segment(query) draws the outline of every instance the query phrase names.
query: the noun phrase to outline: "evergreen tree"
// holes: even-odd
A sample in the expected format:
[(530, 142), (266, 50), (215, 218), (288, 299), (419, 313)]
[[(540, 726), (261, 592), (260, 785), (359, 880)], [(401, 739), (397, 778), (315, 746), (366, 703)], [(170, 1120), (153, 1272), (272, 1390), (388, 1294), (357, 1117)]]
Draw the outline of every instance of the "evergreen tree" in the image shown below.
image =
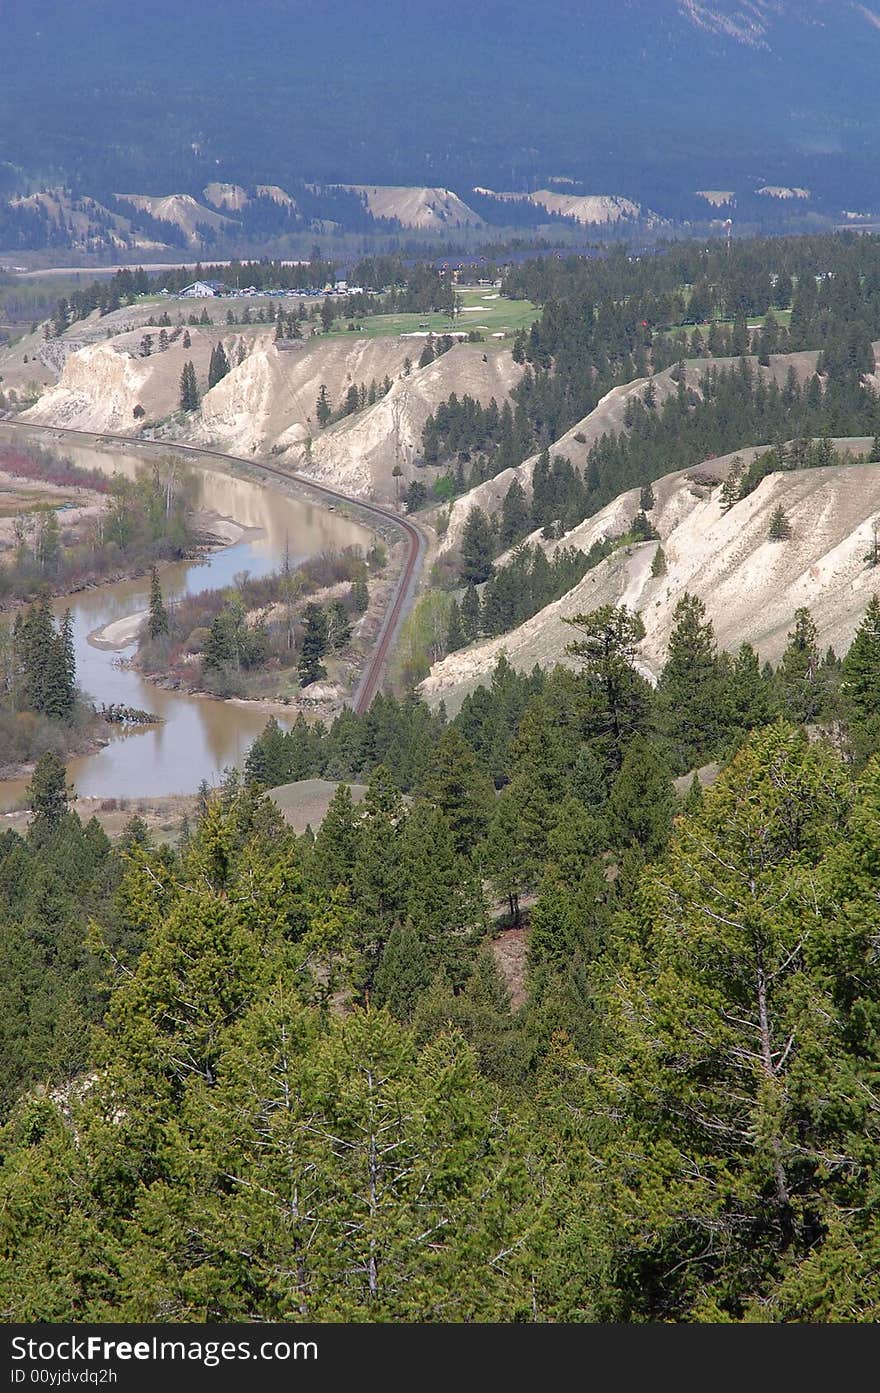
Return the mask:
[(154, 641), (168, 634), (170, 626), (167, 612), (164, 603), (157, 568), (153, 565), (150, 572), (149, 616), (147, 630), (150, 640)]
[(289, 781), (290, 767), (287, 741), (274, 716), (269, 718), (261, 737), (251, 748), (245, 764), (246, 779), (264, 788), (273, 788)]
[(481, 602), (479, 593), (472, 582), (467, 587), (461, 600), (461, 617), (462, 627), (466, 641), (471, 642), (478, 638), (482, 632), (481, 611)]
[(517, 791), (505, 788), (495, 802), (486, 843), (486, 862), (494, 892), (507, 903), (512, 924), (517, 925), (520, 919), (520, 897), (532, 884), (533, 867), (518, 804)]
[(407, 900), (407, 888), (403, 857), (403, 836), (406, 820), (403, 800), (385, 765), (379, 765), (372, 773), (361, 808), (360, 830), (351, 881), (356, 917), (356, 944), (363, 962), (363, 983), (367, 988), (371, 985), (386, 942), (393, 928), (404, 923)]
[(725, 723), (732, 731), (744, 734), (759, 727), (770, 723), (776, 716), (778, 707), (777, 695), (772, 677), (762, 670), (757, 654), (750, 644), (744, 643), (739, 650), (725, 685), (726, 696)]
[(530, 519), (530, 509), (526, 495), (519, 480), (514, 478), (502, 502), (499, 538), (502, 547), (508, 547), (521, 537), (528, 531)]
[(68, 720), (73, 714), (76, 702), (75, 661), (71, 618), (68, 610), (62, 622), (60, 632), (56, 631), (47, 595), (43, 594), (25, 613), (17, 615), (13, 630), (13, 700), (19, 709), (36, 713), (58, 720)]
[(605, 606), (594, 612), (576, 615), (565, 621), (579, 630), (583, 636), (567, 646), (566, 652), (582, 660), (589, 702), (588, 722), (594, 749), (608, 771), (615, 774), (622, 762), (625, 748), (632, 736), (646, 727), (651, 702), (650, 687), (634, 668), (637, 647), (645, 632), (641, 618), (624, 607)]
[(723, 730), (723, 676), (716, 649), (712, 625), (705, 621), (705, 605), (696, 597), (686, 593), (677, 604), (673, 614), (674, 626), (670, 637), (667, 660), (657, 687), (658, 723), (676, 772), (682, 772), (703, 762), (717, 753)]
[(431, 364), (435, 359), (435, 348), (433, 335), (429, 333), (420, 354), (418, 362), (418, 367), (423, 368)]
[(721, 487), (720, 498), (720, 505), (727, 512), (740, 498), (744, 467), (741, 457), (737, 456), (732, 462), (730, 469)]
[(365, 575), (359, 573), (352, 582), (351, 589), (351, 597), (353, 606), (356, 613), (362, 614), (367, 610), (369, 603), (369, 594), (367, 582)]
[(655, 498), (653, 489), (650, 483), (647, 483), (641, 487), (639, 507), (642, 512), (647, 513), (651, 511), (655, 505)]
[(652, 577), (656, 578), (664, 576), (667, 572), (667, 564), (665, 555), (662, 546), (658, 545), (652, 560), (651, 573)]
[(656, 745), (642, 736), (636, 735), (629, 744), (608, 802), (608, 825), (615, 844), (622, 848), (634, 843), (649, 861), (664, 853), (671, 831), (676, 802), (669, 769)]
[(839, 761), (780, 725), (756, 735), (704, 798), (702, 811), (679, 823), (668, 860), (644, 877), (637, 933), (616, 972), (608, 1006), (613, 1038), (596, 1069), (598, 1112), (608, 1120), (614, 1138), (594, 1176), (613, 1214), (605, 1260), (615, 1272), (615, 1318), (735, 1319), (759, 1310), (780, 1279), (813, 1251), (835, 1205), (847, 1203), (852, 1173), (847, 1166), (827, 1164), (829, 1156), (848, 1156), (852, 1126), (873, 1155), (879, 1133), (873, 1117), (865, 1137), (857, 1077), (866, 1066), (847, 1022), (853, 975), (865, 969), (866, 924), (839, 913), (830, 922), (816, 896), (817, 870), (829, 846), (837, 846), (850, 801)]
[(69, 803), (74, 791), (68, 784), (65, 765), (53, 751), (46, 751), (38, 761), (27, 790), (27, 797), (32, 813), (32, 830), (34, 834), (43, 834), (56, 828), (69, 811)]
[(187, 360), (182, 371), (180, 383), (180, 409), (185, 412), (191, 412), (198, 409), (200, 401), (194, 365), (191, 360)]
[(326, 426), (330, 420), (332, 415), (332, 410), (326, 385), (323, 382), (320, 386), (316, 404), (316, 418), (321, 429)]
[(486, 833), (494, 797), (491, 781), (480, 766), (472, 749), (457, 728), (449, 726), (441, 734), (431, 754), (420, 785), (421, 794), (445, 817), (451, 832), (456, 853), (461, 856), (470, 855)]
[(460, 573), (462, 583), (467, 586), (479, 584), (488, 580), (494, 571), (492, 558), (494, 551), (494, 539), (489, 520), (481, 508), (475, 506), (468, 513), (462, 533)]
[(212, 351), (208, 376), (208, 389), (212, 388), (230, 372), (230, 364), (223, 346), (222, 342), (218, 342), (216, 346)]
[(850, 648), (843, 661), (841, 691), (846, 711), (853, 722), (862, 723), (880, 715), (880, 598), (874, 593), (869, 601), (863, 618), (857, 630)]
[(456, 600), (453, 600), (450, 606), (444, 642), (444, 646), (447, 653), (455, 652), (464, 647), (467, 641), (463, 628), (461, 608)]
[(327, 675), (321, 660), (327, 650), (328, 636), (328, 622), (324, 609), (311, 601), (306, 607), (304, 615), (304, 632), (301, 644), (298, 668), (301, 685), (305, 686)]
[(788, 635), (788, 644), (783, 654), (777, 676), (782, 707), (787, 719), (800, 723), (810, 723), (819, 716), (825, 702), (825, 688), (815, 626), (808, 608), (799, 608), (795, 614), (795, 628)]
[(321, 894), (328, 897), (338, 886), (351, 886), (358, 845), (358, 818), (349, 785), (341, 782), (336, 789), (316, 837), (311, 861), (310, 876), (313, 883)]
[(771, 520), (768, 533), (769, 540), (776, 542), (790, 539), (792, 535), (791, 527), (783, 507), (779, 505), (774, 511)]

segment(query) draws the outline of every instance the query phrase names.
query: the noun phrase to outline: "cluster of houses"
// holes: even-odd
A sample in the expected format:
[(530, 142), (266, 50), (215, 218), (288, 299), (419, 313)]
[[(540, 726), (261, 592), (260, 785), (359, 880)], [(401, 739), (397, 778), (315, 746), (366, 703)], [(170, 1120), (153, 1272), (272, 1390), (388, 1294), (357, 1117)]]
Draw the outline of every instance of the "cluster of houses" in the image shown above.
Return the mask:
[(253, 286), (242, 288), (228, 286), (218, 280), (198, 280), (178, 291), (177, 298), (208, 298), (220, 296), (231, 298), (245, 297), (298, 298), (307, 297), (344, 296), (365, 293), (362, 286), (349, 286), (346, 280), (337, 280), (333, 284), (327, 283), (323, 289), (310, 288), (292, 289), (259, 289)]

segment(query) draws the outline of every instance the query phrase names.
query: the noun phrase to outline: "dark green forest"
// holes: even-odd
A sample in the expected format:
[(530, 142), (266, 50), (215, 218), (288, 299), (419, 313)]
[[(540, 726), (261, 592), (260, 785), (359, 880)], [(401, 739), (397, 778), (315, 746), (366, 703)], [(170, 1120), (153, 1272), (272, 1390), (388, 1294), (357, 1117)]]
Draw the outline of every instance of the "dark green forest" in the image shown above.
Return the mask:
[[(415, 699), (378, 698), (366, 715), (265, 733), (172, 849), (154, 845), (135, 818), (118, 846), (69, 811), (61, 766), (37, 768), (30, 831), (0, 837), (0, 932), (3, 942), (0, 1311), (15, 1320), (869, 1321), (877, 1318), (878, 997), (876, 868), (880, 851), (880, 602), (872, 600), (847, 656), (819, 655), (810, 614), (799, 611), (776, 673), (744, 646), (733, 660), (718, 652), (698, 600), (684, 597), (656, 690), (632, 667), (641, 621), (624, 609), (579, 616), (572, 628), (572, 669), (518, 675), (503, 661), (452, 722)], [(266, 784), (313, 774), (368, 783), (357, 808), (343, 781), (319, 830), (296, 837), (261, 791)], [(515, 1003), (492, 949), (493, 935), (530, 924), (525, 976)], [(671, 777), (715, 758), (724, 767), (710, 788)]]

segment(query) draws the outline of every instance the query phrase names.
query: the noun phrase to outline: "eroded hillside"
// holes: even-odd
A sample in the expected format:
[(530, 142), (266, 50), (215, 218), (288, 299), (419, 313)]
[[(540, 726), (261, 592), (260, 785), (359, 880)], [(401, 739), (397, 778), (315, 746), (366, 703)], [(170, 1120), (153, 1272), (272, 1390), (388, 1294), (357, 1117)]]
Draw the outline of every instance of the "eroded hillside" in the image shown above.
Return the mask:
[[(647, 675), (655, 676), (663, 665), (675, 605), (686, 591), (702, 599), (720, 646), (734, 651), (744, 640), (754, 644), (762, 659), (778, 660), (798, 607), (809, 607), (817, 626), (820, 645), (846, 651), (870, 595), (880, 589), (880, 572), (865, 559), (873, 549), (873, 524), (880, 514), (880, 466), (850, 465), (771, 474), (750, 494), (725, 512), (721, 502), (721, 486), (734, 456), (727, 456), (669, 475), (652, 485), (656, 502), (651, 514), (666, 560), (666, 575), (651, 574), (657, 541), (626, 547), (605, 559), (563, 597), (508, 634), (473, 645), (436, 663), (420, 690), (433, 705), (444, 699), (450, 712), (487, 676), (502, 650), (519, 671), (566, 661), (565, 648), (576, 635), (565, 619), (607, 605), (625, 605), (641, 615), (647, 633), (640, 647), (640, 664)], [(639, 489), (628, 491), (551, 547), (575, 545), (587, 550), (594, 540), (619, 533), (639, 510)], [(781, 505), (793, 533), (788, 541), (770, 541), (770, 518)], [(868, 452), (870, 440), (859, 439), (837, 443), (855, 455)], [(745, 461), (756, 451), (737, 451)]]

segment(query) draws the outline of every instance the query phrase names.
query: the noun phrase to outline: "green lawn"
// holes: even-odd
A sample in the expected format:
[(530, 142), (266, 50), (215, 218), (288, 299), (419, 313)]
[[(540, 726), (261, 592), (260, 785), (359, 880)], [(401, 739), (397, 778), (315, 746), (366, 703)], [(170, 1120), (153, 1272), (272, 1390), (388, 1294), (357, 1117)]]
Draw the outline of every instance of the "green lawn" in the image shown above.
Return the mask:
[[(540, 313), (537, 307), (530, 302), (501, 298), (497, 290), (489, 287), (481, 289), (456, 290), (456, 299), (461, 311), (453, 318), (445, 313), (377, 315), (355, 320), (358, 335), (372, 337), (393, 337), (401, 334), (430, 331), (438, 335), (449, 332), (453, 329), (457, 332), (474, 329), (488, 338), (494, 333), (514, 334), (521, 328), (530, 326)], [(344, 336), (351, 332), (346, 328), (347, 321), (336, 320), (332, 337)]]
[[(698, 329), (705, 338), (712, 326), (709, 322), (698, 324), (688, 323), (668, 326), (661, 331), (672, 335), (684, 331), (690, 336)], [(791, 309), (782, 310), (773, 308), (773, 314), (779, 326), (789, 326), (791, 318)], [(764, 317), (759, 315), (747, 316), (747, 323), (752, 326), (764, 324)], [(721, 328), (732, 328), (734, 321), (730, 319), (719, 319), (714, 322)]]

